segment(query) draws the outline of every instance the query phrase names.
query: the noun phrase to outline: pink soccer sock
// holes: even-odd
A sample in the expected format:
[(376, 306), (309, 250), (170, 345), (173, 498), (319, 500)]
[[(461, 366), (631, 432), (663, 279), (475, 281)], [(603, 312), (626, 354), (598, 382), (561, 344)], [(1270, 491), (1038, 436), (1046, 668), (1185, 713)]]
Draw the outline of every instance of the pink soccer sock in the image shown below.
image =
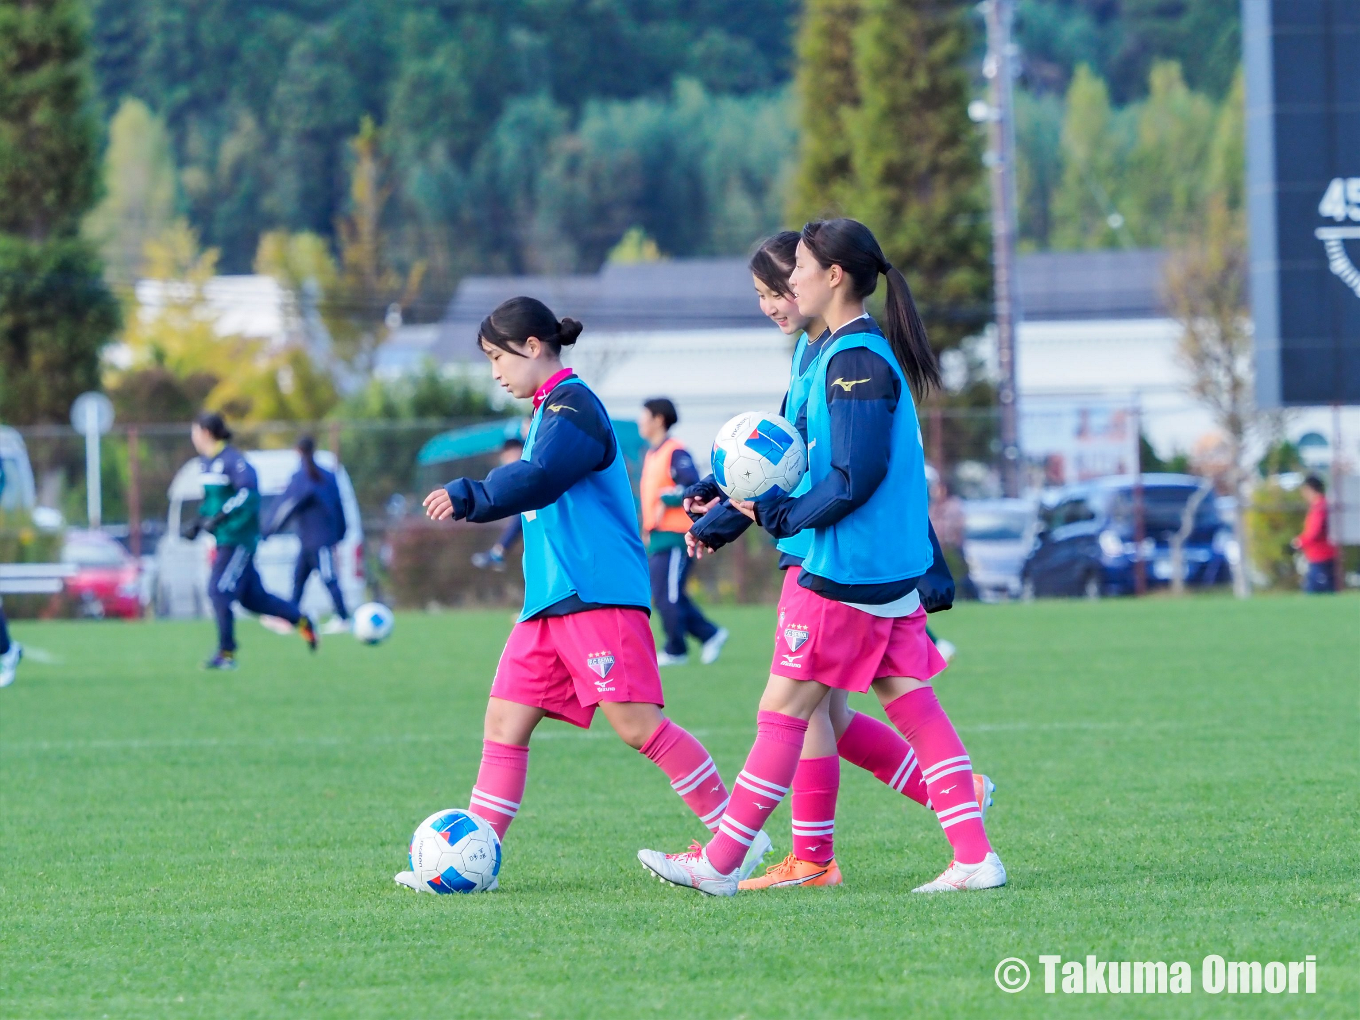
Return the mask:
[(484, 744), (479, 773), (470, 797), (469, 810), (485, 818), (502, 840), (519, 809), (526, 783), (529, 748), (501, 743), (487, 739)]
[(856, 712), (842, 736), (837, 740), (837, 750), (844, 759), (870, 772), (878, 779), (898, 792), (923, 805), (928, 805), (928, 794), (915, 753), (904, 738), (890, 726), (864, 713)]
[(707, 861), (720, 872), (728, 875), (739, 866), (752, 842), (770, 814), (786, 794), (795, 774), (808, 724), (806, 720), (774, 712), (760, 711), (758, 715), (757, 738), (734, 785), (730, 800), (716, 834), (706, 847)]
[(940, 705), (932, 687), (925, 686), (900, 697), (884, 707), (888, 717), (902, 733), (917, 755), (933, 808), (954, 851), (955, 861), (964, 864), (980, 863), (991, 849), (983, 824), (975, 793), (969, 756), (946, 713)]
[(818, 758), (800, 758), (792, 784), (791, 800), (793, 844), (793, 854), (801, 860), (824, 864), (834, 858), (834, 822), (840, 777), (839, 756), (829, 756)]
[(668, 776), (674, 790), (710, 831), (715, 832), (728, 800), (727, 790), (711, 757), (699, 741), (671, 719), (665, 719), (639, 750)]

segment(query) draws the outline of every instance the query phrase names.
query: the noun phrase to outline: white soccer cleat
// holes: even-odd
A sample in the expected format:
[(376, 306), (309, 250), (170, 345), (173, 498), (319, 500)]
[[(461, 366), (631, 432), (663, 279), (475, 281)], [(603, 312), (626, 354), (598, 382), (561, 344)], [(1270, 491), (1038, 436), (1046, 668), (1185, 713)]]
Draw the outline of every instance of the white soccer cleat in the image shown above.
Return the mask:
[(17, 642), (12, 641), (9, 650), (0, 657), (0, 688), (6, 687), (12, 684), (16, 677), (18, 666), (23, 657), (23, 646)]
[(762, 828), (757, 834), (748, 850), (738, 871), (737, 878), (739, 882), (747, 880), (760, 864), (772, 848), (772, 841)]
[(689, 851), (679, 854), (666, 854), (659, 851), (645, 849), (638, 852), (638, 857), (642, 864), (662, 881), (685, 888), (691, 888), (707, 895), (725, 897), (733, 896), (737, 893), (739, 868), (726, 875), (719, 872), (708, 862), (702, 846), (696, 842), (691, 845)]
[(938, 638), (935, 642), (938, 651), (947, 663), (951, 662), (956, 652), (956, 647), (953, 642), (943, 638)]
[(700, 660), (702, 664), (707, 665), (714, 663), (718, 658), (731, 633), (725, 628), (721, 628), (709, 639), (703, 643)]
[(989, 852), (981, 863), (969, 865), (961, 864), (955, 861), (935, 880), (915, 888), (914, 893), (927, 893), (986, 889), (1004, 886), (1007, 880), (1007, 874), (996, 852)]
[(394, 882), (399, 885), (406, 887), (418, 892), (423, 892), (435, 895), (434, 891), (417, 879), (413, 871), (403, 871), (398, 873), (394, 877)]
[(659, 667), (664, 667), (676, 665), (683, 665), (688, 662), (688, 658), (687, 654), (673, 655), (662, 650), (657, 652), (657, 663)]
[(322, 635), (335, 635), (348, 633), (352, 632), (352, 622), (348, 619), (342, 619), (338, 617), (331, 617), (321, 628)]

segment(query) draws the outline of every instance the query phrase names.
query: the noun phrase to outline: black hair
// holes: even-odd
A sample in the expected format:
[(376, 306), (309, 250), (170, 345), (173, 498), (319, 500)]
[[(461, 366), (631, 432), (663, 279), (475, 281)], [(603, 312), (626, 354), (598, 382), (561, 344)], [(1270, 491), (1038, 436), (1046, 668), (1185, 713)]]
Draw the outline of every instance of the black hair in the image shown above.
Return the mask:
[(507, 451), (513, 449), (523, 449), (525, 444), (523, 439), (517, 436), (506, 438), (502, 445), (502, 451)]
[(230, 441), (233, 435), (232, 431), (228, 428), (222, 415), (216, 412), (203, 411), (194, 418), (194, 424), (201, 428), (218, 441)]
[(319, 468), (315, 460), (315, 438), (305, 434), (297, 441), (296, 448), (301, 456), (303, 466), (313, 481), (319, 480), (321, 476)]
[(789, 278), (795, 265), (796, 247), (801, 235), (794, 231), (781, 231), (761, 241), (750, 258), (748, 265), (754, 276), (775, 293), (782, 296), (791, 296)]
[(888, 278), (884, 332), (901, 368), (919, 397), (942, 385), (938, 364), (905, 278), (886, 258), (877, 240), (867, 226), (853, 219), (838, 218), (805, 224), (800, 239), (809, 252), (824, 269), (838, 264), (851, 279), (856, 297), (865, 299), (875, 291), (879, 273)]
[(1312, 489), (1320, 495), (1325, 495), (1326, 491), (1325, 485), (1321, 477), (1316, 474), (1310, 474), (1303, 480), (1303, 485)]
[(678, 421), (678, 414), (674, 404), (669, 398), (654, 398), (644, 401), (643, 407), (653, 415), (661, 418), (669, 431)]
[(522, 349), (529, 337), (536, 337), (556, 354), (560, 354), (561, 348), (575, 343), (583, 328), (579, 321), (569, 318), (559, 321), (551, 310), (542, 302), (532, 297), (520, 296), (503, 301), (479, 326), (479, 340), (513, 354), (524, 356)]

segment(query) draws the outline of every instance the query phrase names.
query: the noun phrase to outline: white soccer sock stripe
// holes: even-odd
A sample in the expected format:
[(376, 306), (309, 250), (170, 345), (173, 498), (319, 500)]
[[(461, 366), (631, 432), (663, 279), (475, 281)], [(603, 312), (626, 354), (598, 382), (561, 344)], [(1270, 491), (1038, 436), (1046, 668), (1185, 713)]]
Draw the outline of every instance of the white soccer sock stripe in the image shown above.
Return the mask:
[(747, 836), (743, 835), (735, 829), (729, 827), (730, 819), (724, 817), (718, 828), (718, 832), (730, 838), (744, 846), (749, 847), (754, 840), (754, 836)]
[(742, 769), (737, 779), (737, 783), (744, 785), (753, 792), (782, 799), (788, 792), (788, 786), (782, 787), (765, 780)]
[(929, 786), (937, 783), (945, 777), (952, 774), (964, 772), (971, 773), (972, 767), (970, 763), (966, 762), (950, 768), (939, 771), (929, 777), (926, 781)]
[(910, 779), (917, 766), (917, 761), (914, 751), (909, 750), (888, 785), (899, 793), (903, 791)]
[(978, 809), (977, 802), (971, 799), (951, 807), (943, 808), (937, 812), (938, 816), (943, 819), (947, 816), (971, 809)]
[(696, 789), (711, 776), (718, 774), (716, 766), (710, 758), (699, 768), (683, 779), (672, 783), (673, 788), (677, 794), (683, 796)]
[(708, 813), (699, 818), (706, 826), (712, 828), (714, 823), (721, 817), (730, 801), (730, 797), (723, 801), (720, 805)]
[(474, 787), (470, 796), (470, 801), (480, 801), (487, 807), (496, 811), (513, 816), (519, 809), (520, 803), (501, 798)]
[(725, 815), (721, 824), (732, 827), (746, 836), (752, 839), (756, 836), (759, 830), (748, 827), (739, 821), (733, 818), (729, 815)]
[(967, 763), (970, 761), (969, 756), (965, 755), (953, 757), (936, 762), (928, 766), (922, 766), (922, 772), (928, 784), (937, 775), (942, 768), (953, 765), (960, 762)]
[(822, 823), (800, 823), (796, 821), (792, 824), (792, 831), (794, 835), (812, 836), (821, 835), (832, 835), (834, 831), (834, 821)]
[(940, 823), (943, 829), (963, 821), (971, 819), (980, 819), (982, 816), (976, 805), (973, 805), (974, 810), (968, 813), (957, 815), (946, 820), (942, 819)]

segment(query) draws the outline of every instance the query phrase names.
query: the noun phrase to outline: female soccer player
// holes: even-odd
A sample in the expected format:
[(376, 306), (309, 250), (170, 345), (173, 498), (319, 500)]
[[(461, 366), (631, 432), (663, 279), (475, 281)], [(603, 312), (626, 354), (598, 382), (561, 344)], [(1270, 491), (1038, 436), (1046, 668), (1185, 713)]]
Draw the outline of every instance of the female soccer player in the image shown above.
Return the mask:
[(275, 534), (292, 523), (300, 541), (300, 551), (295, 565), (292, 598), (293, 606), (299, 606), (307, 582), (313, 572), (318, 572), (331, 598), (336, 616), (323, 627), (323, 634), (343, 633), (350, 630), (350, 622), (335, 566), (335, 548), (343, 540), (348, 528), (338, 483), (335, 475), (318, 465), (315, 459), (315, 439), (305, 434), (297, 442), (300, 464), (280, 500), (265, 534)]
[[(519, 809), (525, 787), (530, 735), (545, 715), (588, 729), (597, 705), (623, 740), (664, 770), (674, 789), (708, 828), (714, 830), (729, 798), (716, 766), (700, 742), (661, 712), (664, 700), (649, 621), (649, 575), (628, 475), (610, 420), (597, 396), (561, 362), (561, 348), (575, 342), (583, 327), (571, 318), (559, 321), (541, 301), (521, 296), (502, 303), (479, 327), (479, 345), (491, 361), (493, 377), (517, 399), (532, 398), (534, 410), (521, 461), (496, 468), (481, 482), (459, 477), (423, 501), (430, 519), (497, 520), (518, 512), (523, 516), (525, 599), (520, 619), (510, 634), (493, 682), (485, 719), (483, 755), (468, 809), (486, 819), (502, 838)], [(770, 846), (768, 836), (755, 834), (733, 871), (752, 870)], [(396, 875), (397, 883), (420, 888), (410, 871)]]
[[(844, 880), (834, 854), (834, 825), (839, 785), (839, 758), (865, 768), (894, 790), (925, 806), (929, 800), (914, 753), (898, 732), (870, 716), (856, 713), (848, 707), (848, 691), (834, 690), (811, 717), (791, 791), (793, 851), (763, 875), (743, 881), (741, 889), (756, 889), (838, 885)], [(762, 311), (786, 334), (800, 333), (792, 361), (789, 388), (781, 411), (807, 440), (807, 396), (815, 365), (829, 335), (822, 320), (801, 315), (788, 285), (801, 235), (787, 230), (769, 238), (758, 247), (749, 264)], [(693, 528), (693, 553), (700, 557), (739, 536), (752, 521), (735, 508), (714, 498), (722, 493), (708, 480), (692, 488), (691, 511), (703, 515)], [(926, 594), (922, 604), (931, 612), (952, 602), (952, 578), (939, 555), (917, 590)], [(799, 569), (811, 546), (812, 532), (807, 530), (777, 542), (787, 590), (796, 583)], [(980, 773), (972, 778), (984, 817), (994, 785)], [(791, 495), (801, 496), (811, 488), (811, 476), (807, 474)], [(932, 547), (939, 552), (932, 528)]]
[(197, 518), (182, 523), (181, 535), (192, 542), (203, 531), (211, 532), (217, 542), (209, 582), (209, 596), (214, 608), (218, 630), (218, 651), (203, 666), (214, 671), (236, 669), (233, 602), (239, 602), (245, 609), (263, 615), (279, 617), (294, 625), (313, 652), (317, 649), (317, 636), (312, 621), (293, 605), (267, 591), (254, 565), (254, 554), (260, 538), (258, 481), (255, 470), (240, 451), (230, 444), (232, 433), (219, 413), (205, 412), (196, 417), (191, 429), (191, 440), (199, 455), (204, 496)]
[[(946, 665), (926, 634), (919, 584), (935, 560), (929, 535), (924, 457), (912, 395), (939, 384), (938, 369), (904, 277), (888, 263), (872, 233), (860, 222), (841, 219), (807, 224), (802, 233), (790, 282), (801, 315), (822, 318), (832, 333), (818, 359), (807, 400), (810, 488), (803, 495), (732, 504), (780, 540), (812, 528), (812, 541), (794, 584), (787, 584), (781, 601), (776, 653), (758, 717), (757, 738), (712, 841), (681, 855), (641, 850), (640, 861), (665, 881), (714, 895), (735, 895), (745, 849), (794, 781), (809, 720), (833, 689), (864, 692), (872, 687), (919, 762), (930, 801), (953, 848), (954, 860), (939, 878), (914, 890), (924, 892), (997, 887), (1006, 883), (1005, 869), (989, 844), (974, 789), (970, 759), (928, 681)], [(888, 277), (885, 330), (881, 331), (863, 307), (882, 273)]]

